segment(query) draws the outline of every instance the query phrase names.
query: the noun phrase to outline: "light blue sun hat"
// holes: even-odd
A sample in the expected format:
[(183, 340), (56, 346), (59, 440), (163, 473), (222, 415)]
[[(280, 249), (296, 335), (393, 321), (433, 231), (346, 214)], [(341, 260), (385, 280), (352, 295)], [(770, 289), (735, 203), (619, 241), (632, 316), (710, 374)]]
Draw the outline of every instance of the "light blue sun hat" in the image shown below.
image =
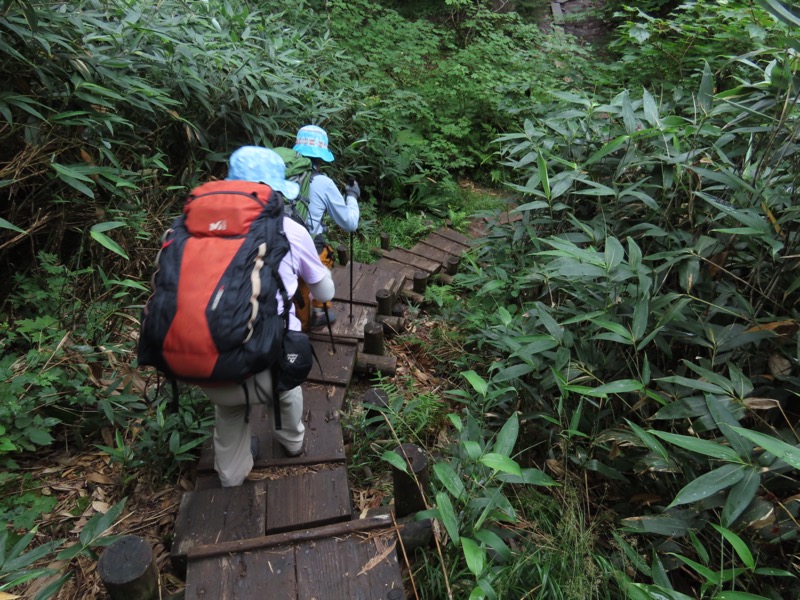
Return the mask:
[(308, 125), (303, 127), (298, 131), (295, 145), (293, 149), (302, 155), (311, 158), (319, 158), (327, 162), (334, 162), (334, 156), (328, 148), (328, 136), (324, 129), (320, 127), (312, 125)]
[(273, 189), (280, 192), (288, 199), (294, 199), (299, 195), (300, 187), (297, 183), (285, 179), (285, 164), (282, 158), (273, 150), (256, 146), (243, 146), (232, 153), (229, 162), (228, 180), (242, 180), (267, 184)]

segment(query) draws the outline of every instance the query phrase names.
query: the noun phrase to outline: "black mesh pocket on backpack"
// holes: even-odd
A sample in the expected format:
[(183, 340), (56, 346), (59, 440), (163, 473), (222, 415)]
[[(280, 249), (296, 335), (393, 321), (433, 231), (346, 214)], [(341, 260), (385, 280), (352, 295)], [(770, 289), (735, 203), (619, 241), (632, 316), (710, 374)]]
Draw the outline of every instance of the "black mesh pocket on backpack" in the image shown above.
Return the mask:
[(310, 340), (306, 334), (295, 331), (287, 331), (284, 337), (283, 350), (280, 361), (277, 367), (278, 373), (277, 391), (281, 392), (289, 390), (303, 383), (306, 379), (313, 365), (313, 355)]

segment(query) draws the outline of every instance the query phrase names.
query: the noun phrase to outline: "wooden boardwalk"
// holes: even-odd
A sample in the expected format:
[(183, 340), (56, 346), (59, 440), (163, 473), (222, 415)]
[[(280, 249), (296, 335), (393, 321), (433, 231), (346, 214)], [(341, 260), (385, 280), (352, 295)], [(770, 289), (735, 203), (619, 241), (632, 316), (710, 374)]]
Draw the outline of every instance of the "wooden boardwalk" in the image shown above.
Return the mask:
[(420, 297), (413, 289), (415, 276), (439, 274), (451, 257), (459, 258), (469, 247), (470, 239), (446, 227), (433, 233), (411, 249), (383, 249), (382, 258), (372, 265), (353, 263), (352, 306), (350, 300), (350, 265), (334, 267), (333, 275), (337, 291), (332, 305), (339, 318), (333, 327), (334, 347), (327, 331), (319, 330), (310, 336), (321, 365), (315, 364), (303, 389), (307, 447), (305, 455), (289, 459), (272, 437), (270, 408), (255, 404), (251, 409), (251, 425), (261, 444), (254, 469), (242, 487), (222, 488), (213, 469), (213, 445), (207, 443), (198, 462), (195, 489), (184, 494), (178, 511), (171, 557), (179, 573), (186, 573), (186, 600), (260, 600), (267, 598), (302, 600), (398, 600), (406, 598), (397, 551), (397, 530), (389, 516), (360, 519), (353, 514), (340, 417), (359, 354), (363, 354), (364, 326), (376, 320), (378, 290), (389, 290), (393, 299)]

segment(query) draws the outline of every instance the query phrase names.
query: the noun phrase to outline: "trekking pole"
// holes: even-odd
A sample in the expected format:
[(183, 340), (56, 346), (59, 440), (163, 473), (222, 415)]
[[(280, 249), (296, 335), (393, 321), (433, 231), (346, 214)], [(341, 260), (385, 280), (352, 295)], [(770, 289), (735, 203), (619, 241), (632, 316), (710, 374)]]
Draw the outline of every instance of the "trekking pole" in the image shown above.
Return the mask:
[(329, 334), (330, 336), (332, 349), (334, 354), (336, 353), (336, 349), (333, 335), (331, 322), (329, 317), (329, 313), (327, 303), (323, 303), (323, 308), (328, 326)]
[(349, 297), (350, 311), (349, 318), (352, 323), (353, 317), (353, 279), (354, 247), (354, 233), (350, 232), (350, 274), (350, 293)]

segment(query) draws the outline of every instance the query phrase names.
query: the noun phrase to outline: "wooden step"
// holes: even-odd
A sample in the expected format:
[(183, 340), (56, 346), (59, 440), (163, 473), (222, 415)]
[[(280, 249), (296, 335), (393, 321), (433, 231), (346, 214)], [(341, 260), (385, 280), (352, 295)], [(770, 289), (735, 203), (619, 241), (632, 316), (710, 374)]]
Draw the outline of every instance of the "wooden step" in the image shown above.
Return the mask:
[(260, 538), (195, 546), (189, 551), (185, 598), (206, 600), (210, 598), (246, 600), (260, 600), (264, 598), (351, 600), (355, 598), (401, 600), (405, 598), (397, 547), (397, 531), (386, 516), (343, 522), (324, 526), (264, 536)]
[(184, 493), (175, 526), (175, 537), (170, 555), (175, 565), (182, 571), (188, 552), (193, 548), (223, 542), (262, 538), (269, 533), (312, 527), (350, 520), (352, 512), (346, 467), (341, 464), (327, 467), (303, 468), (287, 471), (284, 476), (270, 475), (270, 479), (248, 480), (238, 487), (205, 489)]

